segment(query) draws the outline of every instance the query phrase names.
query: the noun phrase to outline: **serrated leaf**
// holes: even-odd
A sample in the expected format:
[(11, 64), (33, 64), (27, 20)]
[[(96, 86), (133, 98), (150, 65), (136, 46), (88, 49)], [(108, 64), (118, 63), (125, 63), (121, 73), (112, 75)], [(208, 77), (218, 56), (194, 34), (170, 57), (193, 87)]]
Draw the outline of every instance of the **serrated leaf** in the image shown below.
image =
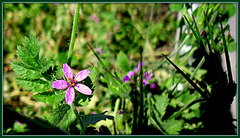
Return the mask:
[(37, 79), (42, 77), (42, 74), (41, 76), (40, 71), (30, 67), (26, 65), (21, 62), (15, 61), (13, 61), (11, 65), (12, 65), (14, 73), (15, 72), (18, 76), (19, 74), (21, 78), (26, 79)]
[(19, 59), (23, 61), (23, 63), (24, 63), (35, 68), (39, 68), (39, 65), (35, 59), (35, 57), (28, 52), (30, 51), (27, 51), (27, 49), (23, 47), (18, 45), (17, 48), (17, 55)]
[(117, 62), (119, 67), (122, 71), (126, 71), (126, 72), (130, 70), (129, 61), (126, 55), (121, 51), (120, 50), (118, 57), (117, 58)]
[(104, 112), (100, 114), (96, 114), (86, 115), (81, 115), (84, 127), (83, 131), (84, 129), (85, 131), (85, 129), (88, 125), (97, 123), (98, 121), (105, 120), (108, 118), (108, 119), (112, 119), (115, 117), (108, 115), (104, 115), (107, 111)]
[(41, 63), (42, 68), (41, 66), (41, 73), (40, 71), (41, 74), (46, 72), (51, 66), (53, 62), (44, 58)]
[(155, 95), (154, 98), (156, 99), (156, 103), (155, 104), (156, 108), (161, 115), (161, 119), (163, 117), (166, 111), (166, 109), (169, 103), (169, 99), (167, 94), (161, 94), (163, 95), (158, 96), (160, 95)]
[(70, 110), (71, 109), (69, 105), (65, 104), (58, 106), (48, 118), (48, 120), (51, 124), (58, 125), (60, 122), (64, 117), (67, 113), (69, 109)]
[(170, 120), (166, 120), (163, 122), (163, 126), (162, 126), (163, 128), (168, 134), (173, 135), (179, 134), (179, 131), (181, 131), (182, 127), (184, 121), (183, 120), (179, 120), (171, 119)]
[(65, 97), (65, 94), (57, 94), (57, 95), (53, 92), (41, 92), (43, 93), (39, 93), (35, 95), (33, 95), (33, 98), (41, 102), (53, 104), (54, 103), (62, 101)]
[(75, 122), (77, 118), (73, 110), (70, 109), (70, 111), (69, 109), (60, 121), (57, 126), (58, 126), (63, 129), (66, 130), (71, 124)]
[(24, 46), (28, 51), (34, 58), (34, 59), (37, 58), (38, 60), (39, 56), (38, 58), (39, 54), (40, 48), (37, 44), (38, 42), (38, 38), (36, 38), (36, 35), (30, 35), (29, 39), (28, 37), (23, 38), (25, 39), (24, 40), (23, 44)]
[(29, 90), (33, 90), (30, 92), (39, 92), (48, 91), (46, 90), (50, 89), (49, 83), (46, 81), (40, 79), (36, 80), (29, 80), (20, 78), (16, 78), (16, 82), (20, 85), (22, 85), (25, 89)]

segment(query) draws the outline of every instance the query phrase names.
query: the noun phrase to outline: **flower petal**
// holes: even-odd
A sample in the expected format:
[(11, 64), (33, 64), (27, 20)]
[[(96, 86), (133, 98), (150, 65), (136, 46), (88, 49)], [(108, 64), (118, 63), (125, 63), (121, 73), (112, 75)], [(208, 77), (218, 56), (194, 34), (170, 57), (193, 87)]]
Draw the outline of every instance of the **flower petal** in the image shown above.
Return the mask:
[(138, 65), (138, 71), (140, 71), (141, 66), (142, 68), (143, 62), (139, 62)]
[(145, 72), (144, 77), (148, 78), (148, 72)]
[(69, 105), (71, 105), (73, 103), (75, 96), (75, 91), (73, 87), (69, 87), (66, 92), (65, 99), (66, 103)]
[(127, 75), (130, 79), (132, 75), (133, 77), (135, 75), (135, 71), (129, 71), (127, 74)]
[(143, 84), (146, 86), (148, 82), (147, 81), (146, 79), (143, 79)]
[(52, 87), (58, 89), (63, 89), (67, 88), (69, 84), (68, 83), (67, 81), (63, 80), (57, 80), (52, 83)]
[(86, 77), (87, 79), (87, 76), (92, 72), (90, 70), (86, 69), (84, 70), (83, 70), (79, 72), (78, 73), (75, 78), (76, 82), (78, 82), (84, 80)]
[(63, 70), (64, 74), (67, 79), (72, 79), (73, 78), (73, 74), (72, 69), (67, 65), (69, 64), (63, 64)]
[(78, 91), (86, 95), (91, 95), (92, 94), (92, 90), (87, 86), (83, 84), (78, 84), (80, 83), (76, 84), (74, 88)]

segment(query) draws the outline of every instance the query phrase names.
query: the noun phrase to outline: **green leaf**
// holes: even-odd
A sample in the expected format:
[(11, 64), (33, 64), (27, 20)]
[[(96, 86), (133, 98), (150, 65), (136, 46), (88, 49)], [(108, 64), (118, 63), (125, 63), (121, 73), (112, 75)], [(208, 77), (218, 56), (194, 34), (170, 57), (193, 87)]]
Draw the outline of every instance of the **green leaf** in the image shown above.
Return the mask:
[(34, 58), (35, 60), (35, 58), (38, 59), (39, 57), (38, 58), (39, 54), (40, 48), (37, 44), (38, 42), (38, 38), (36, 38), (36, 35), (30, 35), (30, 36), (29, 38), (25, 37), (23, 43), (24, 46), (28, 51)]
[(168, 107), (169, 101), (168, 94), (163, 94), (161, 95), (154, 95), (155, 100), (156, 98), (156, 103), (155, 104), (156, 108), (161, 115), (161, 117), (163, 117), (166, 111), (167, 105)]
[(60, 127), (63, 129), (67, 129), (67, 127), (68, 127), (76, 120), (76, 116), (73, 111), (74, 110), (71, 110), (70, 106), (66, 104), (62, 104), (64, 105), (59, 105), (56, 109), (55, 108), (53, 112), (48, 118), (48, 120), (50, 123)]
[(181, 131), (184, 121), (183, 120), (179, 120), (171, 119), (170, 120), (166, 120), (163, 122), (163, 126), (162, 126), (163, 128), (168, 134), (173, 135), (179, 134), (179, 131)]
[(104, 112), (100, 114), (96, 114), (86, 115), (81, 115), (84, 127), (83, 131), (84, 129), (85, 131), (85, 129), (88, 125), (97, 123), (98, 121), (105, 120), (108, 118), (109, 119), (114, 119), (114, 117), (109, 115), (104, 115), (107, 111)]
[(42, 68), (41, 66), (41, 73), (40, 71), (41, 74), (46, 72), (51, 66), (53, 62), (45, 58), (44, 58), (41, 63)]
[(39, 93), (35, 95), (33, 95), (33, 98), (41, 102), (53, 104), (54, 103), (62, 101), (65, 97), (65, 94), (54, 94), (54, 92), (41, 92), (43, 93)]
[(95, 82), (94, 84), (96, 77), (96, 71), (95, 67), (91, 67), (89, 68), (88, 68), (91, 72), (88, 77), (90, 78), (93, 85), (92, 88), (95, 86)]
[(228, 46), (228, 50), (229, 52), (233, 52), (237, 50), (237, 46), (235, 42), (231, 42)]
[(38, 43), (38, 38), (36, 38), (36, 35), (30, 35), (30, 37), (29, 38), (25, 37), (23, 42), (23, 46), (17, 46), (17, 54), (18, 58), (22, 61), (13, 61), (12, 63), (13, 71), (18, 75), (19, 75), (17, 79), (16, 80), (18, 84), (23, 86), (25, 89), (30, 90), (33, 92), (42, 92), (46, 91), (51, 88), (50, 87), (49, 82), (45, 81), (45, 80), (49, 80), (49, 81), (53, 80), (55, 72), (47, 72), (51, 66), (52, 65), (52, 61), (45, 59), (45, 58), (41, 60), (39, 58), (39, 54), (40, 48), (37, 43)]
[(50, 89), (49, 83), (45, 81), (40, 79), (36, 80), (29, 80), (20, 78), (16, 78), (16, 82), (20, 85), (24, 87), (24, 88), (28, 90), (33, 90), (30, 92), (39, 92), (48, 91), (46, 90)]
[(126, 72), (130, 70), (129, 61), (126, 55), (121, 51), (120, 50), (118, 57), (117, 58), (117, 62), (119, 67), (122, 71), (126, 71)]
[(176, 3), (178, 4), (172, 3), (174, 4), (170, 4), (169, 7), (170, 11), (173, 11), (171, 12), (177, 11), (178, 12), (182, 10), (183, 6), (183, 4), (181, 3)]
[(199, 24), (197, 25), (202, 25), (204, 22), (205, 17), (203, 12), (202, 11), (199, 17), (197, 23)]
[(231, 3), (227, 4), (226, 5), (226, 12), (228, 12), (228, 16), (230, 16), (228, 18), (232, 17), (235, 13), (236, 10), (234, 9), (236, 9), (234, 5), (235, 4), (229, 4)]
[(61, 120), (58, 124), (57, 126), (58, 126), (63, 129), (66, 130), (71, 124), (75, 122), (77, 118), (73, 110), (69, 109), (71, 110), (68, 110)]
[(42, 77), (42, 74), (41, 76), (40, 71), (33, 68), (24, 64), (21, 62), (15, 61), (14, 59), (11, 64), (13, 68), (13, 71), (18, 75), (20, 75), (20, 78), (27, 79), (37, 79)]
[(31, 55), (29, 51), (27, 51), (27, 49), (23, 47), (18, 45), (17, 48), (17, 55), (19, 59), (23, 61), (23, 63), (24, 63), (35, 68), (39, 68), (39, 65), (37, 61), (33, 59), (35, 59), (36, 58), (32, 55)]

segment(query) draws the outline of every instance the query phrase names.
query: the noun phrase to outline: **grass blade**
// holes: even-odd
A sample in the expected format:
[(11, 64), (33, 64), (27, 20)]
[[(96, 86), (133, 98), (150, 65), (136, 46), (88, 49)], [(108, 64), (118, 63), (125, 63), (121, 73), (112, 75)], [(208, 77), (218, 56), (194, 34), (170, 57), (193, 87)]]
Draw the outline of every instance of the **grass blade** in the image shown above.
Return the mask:
[(164, 57), (177, 69), (188, 82), (201, 94), (201, 96), (205, 98), (206, 99), (208, 99), (208, 95), (207, 97), (206, 93), (203, 92), (190, 78), (179, 68), (169, 59), (163, 54)]
[(220, 18), (220, 22), (221, 30), (223, 41), (224, 48), (226, 61), (228, 74), (229, 82), (231, 85), (233, 82), (232, 73), (231, 72), (231, 68), (229, 56), (226, 42), (225, 37), (225, 36), (222, 24), (221, 20), (221, 16)]

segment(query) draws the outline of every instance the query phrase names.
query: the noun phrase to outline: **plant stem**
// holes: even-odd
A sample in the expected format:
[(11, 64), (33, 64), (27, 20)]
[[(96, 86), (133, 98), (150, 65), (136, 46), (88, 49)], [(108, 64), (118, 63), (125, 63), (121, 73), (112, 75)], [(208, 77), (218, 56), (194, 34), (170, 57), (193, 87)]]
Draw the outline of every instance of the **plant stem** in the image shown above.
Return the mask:
[(77, 29), (77, 23), (79, 15), (80, 4), (78, 2), (76, 5), (75, 13), (74, 17), (73, 26), (71, 37), (71, 41), (70, 42), (68, 54), (67, 63), (69, 66), (71, 63), (72, 55), (74, 47), (75, 40)]
[(140, 62), (142, 65), (140, 69), (140, 107), (139, 114), (139, 118), (138, 122), (139, 128), (140, 131), (139, 132), (141, 131), (143, 122), (143, 107), (144, 109), (143, 104), (144, 100), (143, 96), (144, 98), (143, 89), (143, 63), (142, 54), (143, 50), (141, 46), (140, 48)]
[(163, 54), (162, 55), (176, 68), (187, 81), (201, 94), (201, 96), (205, 98), (206, 99), (210, 98), (208, 96), (208, 95), (201, 90), (188, 76), (176, 65), (167, 57)]
[(84, 128), (82, 119), (77, 110), (74, 103), (72, 103), (71, 107), (75, 114), (80, 124), (81, 129), (81, 133), (79, 134), (84, 134), (85, 130), (85, 128)]
[(231, 69), (230, 61), (228, 51), (226, 42), (225, 37), (223, 26), (221, 20), (221, 16), (220, 19), (220, 23), (222, 36), (224, 48), (225, 55), (227, 67), (228, 75), (229, 83), (232, 84), (233, 83), (233, 79)]

